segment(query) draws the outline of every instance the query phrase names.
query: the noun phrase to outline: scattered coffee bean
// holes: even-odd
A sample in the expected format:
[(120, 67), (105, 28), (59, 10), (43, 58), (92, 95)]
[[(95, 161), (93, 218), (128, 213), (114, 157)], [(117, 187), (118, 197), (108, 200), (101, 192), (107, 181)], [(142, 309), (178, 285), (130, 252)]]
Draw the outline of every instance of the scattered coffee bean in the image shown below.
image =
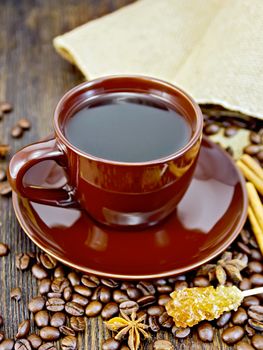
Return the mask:
[(23, 134), (23, 129), (18, 125), (16, 125), (12, 127), (11, 132), (11, 136), (14, 138), (20, 138)]
[(158, 320), (160, 325), (165, 328), (170, 328), (174, 325), (174, 321), (173, 321), (172, 317), (171, 317), (166, 313), (168, 312), (164, 312), (159, 318)]
[(65, 306), (65, 301), (63, 299), (59, 298), (51, 298), (47, 300), (46, 305), (47, 310), (54, 312), (58, 312), (63, 310)]
[(97, 287), (99, 283), (97, 283), (97, 281), (92, 280), (90, 276), (88, 276), (84, 275), (81, 279), (82, 284), (87, 287), (91, 288), (95, 288)]
[(11, 112), (13, 108), (11, 104), (8, 102), (1, 102), (0, 104), (0, 108), (1, 112), (6, 113), (7, 113)]
[(202, 276), (198, 276), (193, 279), (193, 286), (196, 287), (206, 287), (210, 285), (210, 283), (208, 279), (206, 277)]
[(177, 290), (181, 290), (188, 287), (188, 283), (186, 281), (182, 280), (179, 280), (175, 282), (175, 286), (174, 289)]
[(66, 287), (63, 292), (63, 299), (64, 297), (65, 301), (69, 301), (71, 299), (72, 295), (72, 291), (71, 287)]
[(62, 350), (73, 350), (77, 349), (77, 341), (76, 337), (72, 336), (66, 336), (66, 337), (62, 339), (61, 344), (61, 346)]
[(129, 300), (129, 298), (126, 291), (120, 290), (114, 290), (113, 295), (113, 300), (118, 303), (120, 304), (121, 303), (125, 301)]
[(110, 288), (118, 288), (119, 284), (119, 282), (112, 279), (101, 279), (101, 283), (106, 286)]
[(58, 278), (65, 277), (65, 273), (64, 268), (62, 265), (60, 265), (56, 267), (54, 271), (54, 278)]
[(260, 273), (258, 274), (262, 273), (263, 269), (263, 264), (258, 261), (250, 261), (248, 264), (247, 268), (249, 272), (249, 273), (253, 274), (254, 273)]
[(191, 329), (188, 327), (184, 328), (173, 326), (172, 331), (173, 335), (177, 338), (182, 339), (186, 338), (191, 332)]
[(23, 338), (28, 335), (30, 328), (30, 322), (29, 320), (25, 320), (23, 321), (19, 324), (18, 329), (16, 336), (16, 339), (20, 339)]
[(263, 350), (263, 336), (259, 334), (255, 334), (252, 338), (251, 340), (252, 344), (256, 350)]
[(251, 143), (256, 144), (260, 144), (261, 142), (261, 136), (255, 132), (253, 130), (251, 133), (250, 131), (249, 139)]
[(39, 257), (39, 259), (42, 265), (47, 269), (54, 269), (56, 267), (57, 263), (56, 259), (46, 253), (41, 253)]
[(0, 257), (2, 257), (8, 255), (9, 251), (9, 248), (7, 244), (1, 243), (0, 244)]
[(216, 321), (216, 324), (218, 328), (222, 328), (226, 326), (226, 324), (230, 321), (231, 317), (231, 312), (227, 312), (223, 313)]
[(48, 292), (47, 295), (47, 297), (51, 299), (52, 298), (61, 298), (62, 297), (62, 293), (56, 292)]
[(239, 285), (239, 289), (242, 290), (247, 290), (251, 288), (252, 286), (251, 281), (247, 278), (243, 278)]
[(239, 307), (237, 311), (234, 312), (232, 316), (232, 320), (233, 324), (238, 325), (242, 325), (246, 322), (248, 318), (247, 313), (244, 308), (240, 307)]
[(104, 342), (102, 346), (102, 350), (116, 350), (120, 349), (120, 347), (121, 343), (113, 338), (110, 338), (108, 339)]
[(166, 340), (156, 340), (153, 345), (153, 349), (156, 350), (174, 350), (174, 347), (170, 341)]
[(149, 319), (149, 323), (150, 329), (154, 332), (158, 332), (160, 330), (160, 326), (158, 321), (158, 317), (156, 316), (150, 316)]
[(248, 337), (252, 337), (255, 333), (255, 330), (247, 324), (245, 326), (245, 330), (248, 336)]
[(160, 295), (158, 299), (158, 304), (161, 306), (163, 306), (168, 303), (171, 299), (169, 295), (163, 294), (164, 295)]
[(44, 279), (48, 277), (48, 274), (46, 270), (39, 264), (34, 264), (32, 267), (32, 272), (34, 276), (35, 277), (40, 280)]
[(257, 331), (261, 331), (262, 333), (263, 329), (263, 322), (257, 321), (258, 320), (249, 319), (248, 321), (248, 325), (253, 328), (253, 329)]
[(12, 288), (10, 294), (11, 299), (15, 299), (16, 301), (20, 301), (21, 299), (21, 295), (22, 293), (20, 288), (18, 287), (14, 288)]
[(214, 334), (214, 330), (212, 326), (209, 322), (203, 322), (198, 325), (197, 330), (198, 335), (201, 341), (206, 342), (212, 342), (213, 340)]
[(77, 285), (74, 288), (75, 292), (86, 297), (90, 297), (92, 294), (92, 293), (91, 289), (85, 286)]
[(171, 286), (169, 285), (163, 285), (161, 286), (157, 286), (157, 291), (162, 294), (163, 293), (171, 293), (173, 290)]
[(45, 303), (45, 299), (41, 296), (37, 296), (32, 299), (31, 300), (28, 305), (28, 309), (33, 313), (35, 313), (42, 310), (44, 307)]
[(45, 310), (40, 310), (42, 311), (38, 311), (34, 316), (34, 318), (35, 324), (39, 327), (43, 327), (48, 326), (49, 322), (49, 315), (47, 311)]
[(252, 274), (250, 278), (250, 280), (253, 286), (257, 287), (259, 286), (263, 286), (263, 274), (262, 274), (254, 273), (256, 274)]
[(87, 306), (85, 310), (85, 312), (88, 317), (94, 317), (98, 315), (101, 312), (103, 305), (101, 302), (97, 301), (91, 301)]
[(79, 275), (76, 272), (72, 271), (74, 272), (70, 272), (68, 275), (68, 279), (73, 287), (78, 286), (76, 285), (80, 285), (80, 279)]
[(81, 332), (85, 330), (86, 326), (85, 324), (85, 320), (84, 317), (72, 316), (70, 319), (70, 325), (73, 330), (77, 332)]
[(45, 341), (54, 341), (58, 339), (60, 337), (60, 333), (58, 329), (54, 327), (50, 326), (46, 326), (48, 327), (41, 328), (40, 333), (39, 332), (41, 339), (43, 339)]
[(211, 124), (207, 125), (204, 129), (204, 133), (207, 135), (213, 135), (218, 133), (220, 129), (220, 127), (216, 124)]
[(251, 255), (251, 250), (248, 246), (241, 242), (238, 242), (237, 244), (241, 251), (246, 254), (249, 255)]
[(230, 126), (226, 128), (224, 132), (224, 136), (228, 137), (232, 137), (237, 134), (238, 130), (238, 128), (234, 126)]
[(154, 285), (151, 283), (146, 281), (142, 281), (138, 283), (136, 287), (141, 291), (144, 296), (153, 295), (157, 292), (156, 291)]
[(123, 281), (120, 286), (120, 289), (123, 290), (127, 290), (129, 288), (134, 288), (134, 284), (128, 281)]
[(80, 305), (85, 306), (88, 304), (89, 300), (85, 297), (79, 294), (75, 293), (72, 296), (72, 302), (74, 302)]
[(251, 258), (254, 260), (261, 261), (262, 257), (260, 252), (256, 249), (251, 249)]
[(1, 182), (0, 183), (0, 195), (3, 196), (7, 196), (11, 194), (12, 190), (12, 189), (8, 181), (3, 181)]
[(163, 312), (165, 312), (165, 308), (163, 306), (155, 305), (154, 306), (150, 306), (147, 310), (148, 315), (153, 316), (158, 316), (162, 315)]
[(0, 350), (12, 350), (14, 346), (14, 341), (10, 339), (6, 339), (2, 341), (0, 345)]
[(56, 293), (62, 293), (64, 289), (70, 285), (70, 284), (69, 280), (63, 277), (59, 277), (54, 279), (51, 285), (51, 290)]
[(236, 350), (254, 350), (254, 348), (248, 343), (244, 341), (241, 341), (237, 343), (236, 346)]
[(4, 168), (2, 167), (0, 167), (0, 182), (4, 181), (6, 178), (6, 172)]
[(57, 349), (53, 343), (47, 342), (49, 343), (45, 343), (41, 345), (38, 349), (39, 350), (57, 350)]
[(263, 150), (262, 150), (258, 152), (256, 156), (259, 161), (259, 162), (263, 162)]
[(131, 315), (134, 311), (135, 313), (139, 310), (139, 306), (137, 302), (133, 301), (124, 301), (126, 302), (122, 302), (119, 306), (120, 311), (121, 311), (126, 314), (129, 315)]
[(127, 294), (129, 299), (137, 301), (141, 296), (141, 292), (138, 288), (134, 287), (128, 287), (126, 290)]
[(31, 123), (28, 119), (24, 118), (20, 118), (22, 119), (19, 119), (17, 124), (24, 130), (29, 130), (31, 127)]
[(229, 345), (235, 344), (236, 343), (243, 338), (245, 331), (244, 333), (244, 329), (239, 326), (235, 326), (227, 328), (223, 331), (222, 336), (223, 341)]
[(11, 148), (10, 147), (8, 144), (0, 144), (0, 158), (6, 158), (6, 157), (8, 154)]
[(75, 331), (71, 328), (67, 326), (63, 325), (64, 326), (59, 327), (59, 331), (63, 334), (67, 336), (69, 335), (71, 336), (75, 336)]
[(242, 306), (246, 308), (250, 308), (248, 307), (255, 305), (259, 305), (260, 303), (259, 299), (255, 296), (247, 296), (249, 297), (245, 297), (242, 303)]
[(54, 327), (58, 328), (66, 323), (66, 315), (64, 313), (60, 312), (57, 312), (55, 313), (51, 316), (50, 323), (51, 326)]
[(65, 305), (65, 311), (69, 314), (73, 316), (82, 316), (84, 313), (84, 307), (81, 305), (75, 302), (67, 302)]
[(147, 295), (149, 296), (144, 296), (138, 299), (137, 302), (139, 306), (144, 307), (154, 304), (156, 301), (156, 300), (155, 296), (151, 295)]
[(101, 315), (103, 319), (108, 320), (113, 317), (119, 313), (119, 308), (117, 303), (113, 302), (108, 302), (104, 307), (101, 312)]
[(17, 269), (22, 270), (26, 270), (28, 268), (30, 261), (30, 256), (28, 254), (24, 253), (19, 253), (21, 254), (16, 255), (16, 265)]
[(31, 350), (32, 348), (30, 342), (26, 339), (20, 339), (15, 342), (15, 344), (14, 349), (17, 350)]
[(37, 335), (34, 333), (30, 335), (27, 338), (31, 345), (33, 349), (38, 349), (42, 343), (42, 339)]
[(246, 153), (252, 156), (256, 155), (260, 150), (260, 147), (259, 146), (254, 144), (249, 144), (251, 145), (246, 146), (243, 151), (245, 152), (243, 153)]
[(258, 321), (263, 322), (263, 306), (257, 305), (253, 305), (255, 306), (250, 306), (248, 310), (248, 313), (249, 317), (253, 319)]
[(40, 281), (38, 286), (38, 290), (41, 295), (43, 294), (47, 294), (50, 290), (51, 284), (51, 280), (46, 278), (41, 280)]

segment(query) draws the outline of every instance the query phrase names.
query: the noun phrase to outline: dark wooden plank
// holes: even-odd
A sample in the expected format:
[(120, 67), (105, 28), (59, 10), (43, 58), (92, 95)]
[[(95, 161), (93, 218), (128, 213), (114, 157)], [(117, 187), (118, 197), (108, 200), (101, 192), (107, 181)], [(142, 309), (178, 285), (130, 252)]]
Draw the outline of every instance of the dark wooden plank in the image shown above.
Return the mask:
[[(55, 36), (131, 2), (133, 0), (77, 0), (60, 1), (44, 0), (1, 0), (0, 5), (0, 100), (9, 100), (14, 106), (14, 112), (6, 116), (4, 121), (0, 123), (0, 142), (10, 142), (13, 151), (50, 133), (52, 129), (52, 114), (59, 99), (68, 89), (82, 81), (83, 77), (74, 67), (59, 57), (55, 52), (52, 46), (52, 40)], [(37, 283), (30, 272), (21, 273), (15, 269), (15, 254), (19, 252), (34, 251), (38, 250), (20, 229), (12, 209), (11, 199), (0, 198), (0, 241), (7, 243), (12, 250), (8, 257), (0, 259), (0, 312), (3, 316), (5, 321), (3, 329), (8, 337), (15, 337), (18, 323), (22, 320), (29, 317), (27, 306), (28, 300), (37, 292)], [(109, 336), (100, 318), (87, 320), (87, 331), (83, 336), (79, 336), (79, 349), (101, 349), (102, 340)], [(193, 349), (197, 350), (206, 349), (230, 349), (223, 345), (217, 334), (212, 344), (202, 344), (195, 335), (183, 341), (175, 341), (172, 336), (166, 332), (161, 332), (155, 337), (169, 339), (175, 344), (176, 349)], [(10, 138), (10, 128), (20, 117), (28, 117), (32, 122), (32, 130), (26, 133), (22, 139), (16, 140)], [(10, 301), (10, 289), (17, 286), (21, 286), (23, 293), (22, 301), (18, 302)], [(141, 349), (152, 349), (152, 342), (148, 341)]]

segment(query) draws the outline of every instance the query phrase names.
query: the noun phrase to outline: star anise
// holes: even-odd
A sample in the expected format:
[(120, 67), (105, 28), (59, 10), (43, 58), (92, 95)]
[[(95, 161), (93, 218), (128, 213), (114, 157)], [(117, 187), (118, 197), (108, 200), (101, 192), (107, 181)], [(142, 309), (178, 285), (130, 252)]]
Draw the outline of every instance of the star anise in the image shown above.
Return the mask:
[(141, 316), (137, 320), (137, 316), (135, 312), (132, 313), (130, 317), (124, 313), (125, 312), (120, 311), (121, 316), (113, 318), (106, 322), (105, 323), (108, 329), (114, 332), (118, 332), (114, 339), (121, 340), (128, 335), (128, 345), (131, 350), (138, 350), (140, 345), (140, 338), (141, 334), (146, 338), (148, 338), (151, 336), (145, 331), (149, 326), (144, 323), (145, 319), (146, 319), (146, 315)]
[(239, 283), (242, 279), (240, 272), (242, 270), (247, 266), (248, 260), (247, 255), (240, 253), (233, 256), (233, 253), (226, 251), (217, 262), (216, 264), (207, 264), (201, 267), (197, 272), (197, 276), (203, 275), (207, 275), (210, 281), (217, 279), (220, 285), (224, 285), (227, 281), (227, 277), (235, 283)]

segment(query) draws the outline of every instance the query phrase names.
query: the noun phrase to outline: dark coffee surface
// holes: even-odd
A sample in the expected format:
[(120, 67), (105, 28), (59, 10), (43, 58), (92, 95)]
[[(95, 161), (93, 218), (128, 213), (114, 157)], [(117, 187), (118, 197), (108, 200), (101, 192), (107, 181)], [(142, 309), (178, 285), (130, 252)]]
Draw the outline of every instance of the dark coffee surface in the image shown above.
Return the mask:
[(141, 162), (153, 160), (170, 155), (185, 146), (191, 137), (191, 127), (179, 113), (160, 98), (140, 93), (124, 93), (116, 93), (101, 95), (87, 102), (86, 106), (77, 112), (71, 117), (67, 121), (64, 129), (65, 135), (72, 144), (81, 150), (92, 155), (109, 160), (128, 162)]

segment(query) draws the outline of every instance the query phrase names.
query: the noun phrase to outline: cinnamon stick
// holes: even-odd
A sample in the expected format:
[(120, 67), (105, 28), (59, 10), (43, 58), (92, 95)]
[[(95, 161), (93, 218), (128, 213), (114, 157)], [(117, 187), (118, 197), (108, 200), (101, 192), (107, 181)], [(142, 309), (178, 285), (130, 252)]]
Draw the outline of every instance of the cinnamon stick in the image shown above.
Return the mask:
[(259, 193), (262, 195), (263, 195), (263, 180), (240, 159), (240, 160), (237, 161), (237, 164), (240, 169), (247, 180), (254, 184), (254, 185)]

